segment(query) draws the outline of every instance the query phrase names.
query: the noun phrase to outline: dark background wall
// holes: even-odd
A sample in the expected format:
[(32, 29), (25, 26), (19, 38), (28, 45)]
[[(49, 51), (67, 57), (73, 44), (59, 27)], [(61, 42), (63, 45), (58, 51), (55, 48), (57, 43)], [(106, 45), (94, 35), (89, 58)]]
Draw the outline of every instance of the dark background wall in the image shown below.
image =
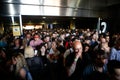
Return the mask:
[(118, 5), (109, 6), (108, 9), (109, 14), (109, 18), (107, 19), (109, 23), (108, 23), (110, 26), (110, 32), (113, 33), (120, 33), (120, 4), (116, 4)]

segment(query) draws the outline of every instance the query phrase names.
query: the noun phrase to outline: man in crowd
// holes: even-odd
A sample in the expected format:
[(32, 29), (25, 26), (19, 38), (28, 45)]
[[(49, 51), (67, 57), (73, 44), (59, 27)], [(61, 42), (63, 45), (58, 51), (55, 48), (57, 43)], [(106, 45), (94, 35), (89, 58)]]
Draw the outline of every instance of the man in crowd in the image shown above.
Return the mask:
[(67, 56), (65, 62), (65, 66), (67, 71), (68, 79), (69, 80), (81, 80), (82, 73), (83, 71), (83, 66), (84, 68), (83, 64), (84, 66), (82, 59), (82, 45), (80, 41), (77, 40), (73, 42), (73, 49), (74, 51)]

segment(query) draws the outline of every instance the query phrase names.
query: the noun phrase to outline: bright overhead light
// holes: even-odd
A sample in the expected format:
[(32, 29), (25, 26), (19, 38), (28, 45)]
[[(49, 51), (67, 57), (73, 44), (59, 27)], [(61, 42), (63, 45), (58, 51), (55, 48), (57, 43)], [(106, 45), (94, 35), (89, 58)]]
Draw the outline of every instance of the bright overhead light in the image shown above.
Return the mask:
[(41, 17), (44, 19), (46, 19), (46, 17)]
[(26, 4), (39, 4), (39, 0), (20, 0), (21, 3)]
[(34, 29), (34, 26), (32, 25), (28, 25), (22, 28), (25, 29), (29, 29), (27, 30), (31, 29)]
[[(52, 15), (57, 16), (55, 15), (60, 15), (60, 8), (58, 7), (49, 6), (48, 8), (48, 6), (44, 6), (43, 10), (44, 8), (44, 15)], [(52, 11), (51, 12), (51, 10), (52, 10)]]
[(14, 16), (11, 16), (12, 24), (16, 23), (14, 21)]
[(15, 13), (14, 5), (13, 4), (9, 4), (9, 8), (11, 16), (12, 15), (16, 14)]
[(39, 24), (45, 24), (45, 21), (43, 21)]
[(8, 2), (12, 2), (14, 0), (8, 0)]
[[(61, 0), (44, 0), (44, 5), (51, 5), (56, 6), (60, 6), (61, 2), (60, 4)], [(34, 1), (35, 0), (33, 0), (33, 1)], [(54, 12), (54, 11), (53, 10), (53, 12)]]
[(73, 19), (76, 19), (74, 16)]
[(39, 6), (27, 5), (21, 5), (20, 10), (21, 14), (28, 15), (39, 15), (40, 13), (40, 7)]
[(57, 21), (54, 21), (53, 24), (57, 24)]

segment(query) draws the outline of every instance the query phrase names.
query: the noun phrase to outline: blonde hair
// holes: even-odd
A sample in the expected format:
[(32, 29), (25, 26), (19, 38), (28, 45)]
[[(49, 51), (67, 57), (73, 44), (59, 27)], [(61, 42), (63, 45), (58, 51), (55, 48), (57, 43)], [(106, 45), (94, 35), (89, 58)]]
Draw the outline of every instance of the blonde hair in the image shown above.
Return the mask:
[(28, 69), (27, 63), (23, 55), (24, 54), (19, 53), (18, 54), (15, 58), (17, 63), (16, 64), (16, 73), (19, 73), (19, 70), (24, 67)]
[(31, 46), (27, 46), (24, 51), (24, 54), (25, 58), (29, 58), (34, 57), (34, 50)]

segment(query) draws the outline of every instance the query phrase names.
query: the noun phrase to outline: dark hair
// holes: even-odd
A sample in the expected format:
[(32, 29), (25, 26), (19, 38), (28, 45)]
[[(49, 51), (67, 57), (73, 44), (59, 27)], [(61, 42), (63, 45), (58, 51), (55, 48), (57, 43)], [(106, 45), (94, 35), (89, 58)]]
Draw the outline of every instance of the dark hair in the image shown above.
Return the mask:
[(120, 45), (120, 38), (118, 38), (115, 42), (115, 44)]
[(109, 60), (107, 65), (109, 73), (112, 74), (114, 74), (114, 69), (119, 68), (120, 70), (120, 61), (114, 60)]
[(6, 54), (6, 49), (1, 47), (0, 48), (0, 54), (3, 50)]
[(94, 53), (94, 59), (101, 58), (107, 59), (108, 57), (107, 53), (103, 50), (102, 49), (98, 49), (93, 51)]
[(43, 45), (44, 47), (46, 43), (41, 43), (40, 45), (36, 46), (37, 51), (38, 50), (42, 48)]

